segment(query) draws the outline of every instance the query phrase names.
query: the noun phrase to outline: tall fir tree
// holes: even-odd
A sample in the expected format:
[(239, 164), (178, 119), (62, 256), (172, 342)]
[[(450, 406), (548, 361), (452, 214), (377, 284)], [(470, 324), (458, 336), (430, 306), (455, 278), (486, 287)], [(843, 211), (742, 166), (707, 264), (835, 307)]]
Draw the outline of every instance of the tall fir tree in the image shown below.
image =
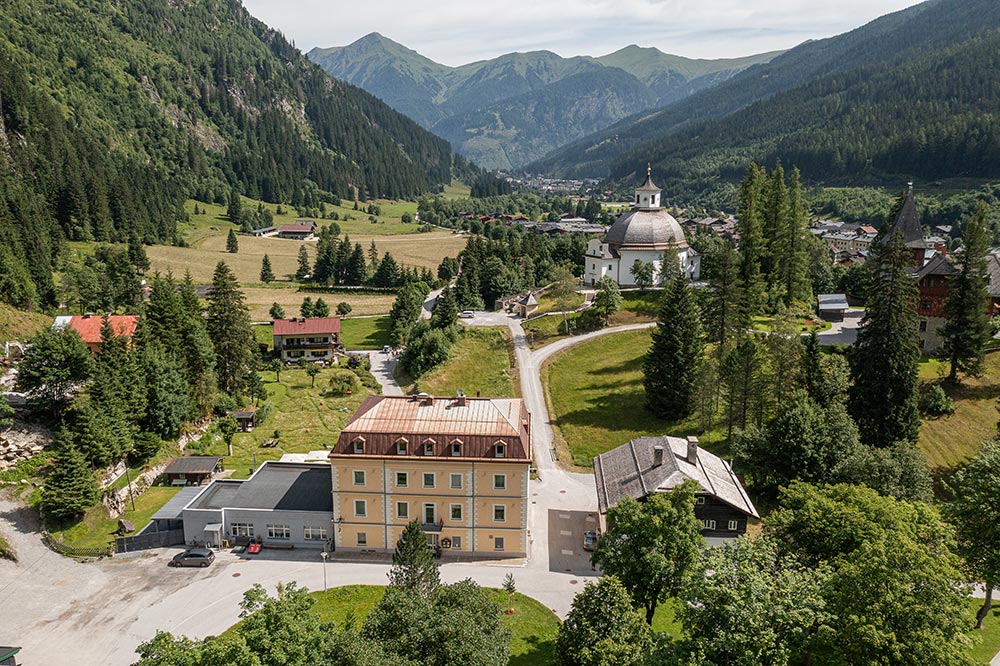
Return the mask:
[(761, 250), (761, 271), (771, 289), (781, 286), (780, 274), (776, 271), (782, 259), (780, 246), (786, 230), (789, 210), (788, 190), (785, 181), (785, 172), (780, 162), (765, 176), (760, 198), (762, 223), (761, 232), (764, 240)]
[(368, 269), (365, 258), (365, 254), (360, 244), (356, 242), (348, 260), (344, 283), (353, 286), (363, 285), (367, 278), (367, 273)]
[(215, 369), (220, 390), (235, 397), (240, 395), (252, 371), (256, 354), (256, 344), (244, 298), (234, 274), (226, 264), (220, 261), (217, 265), (213, 274), (212, 291), (208, 296), (207, 331), (214, 347), (216, 360)]
[(733, 332), (748, 329), (749, 321), (745, 315), (740, 276), (740, 263), (738, 254), (729, 243), (725, 241), (716, 257), (716, 267), (710, 283), (710, 291), (705, 315), (707, 332), (711, 340), (718, 343), (719, 349), (725, 349)]
[(763, 234), (763, 217), (762, 194), (766, 177), (762, 167), (752, 163), (740, 187), (738, 209), (739, 222), (737, 227), (740, 235), (740, 258), (738, 276), (741, 287), (741, 312), (749, 318), (760, 313), (765, 303), (765, 285), (761, 267), (763, 257), (766, 251), (766, 240)]
[(227, 216), (233, 224), (241, 224), (243, 211), (242, 207), (242, 203), (239, 191), (235, 187), (230, 190), (228, 198)]
[(673, 421), (688, 417), (694, 410), (699, 365), (701, 361), (703, 346), (699, 310), (685, 277), (677, 272), (671, 279), (664, 293), (656, 327), (652, 336), (652, 344), (646, 355), (643, 366), (644, 384), (647, 406), (657, 416)]
[(455, 293), (450, 287), (445, 287), (435, 301), (431, 319), (431, 327), (441, 329), (448, 328), (456, 323), (458, 318), (458, 306)]
[(947, 321), (942, 331), (944, 350), (950, 362), (949, 382), (958, 383), (958, 373), (977, 375), (982, 371), (986, 344), (991, 340), (991, 330), (988, 312), (989, 298), (987, 291), (988, 281), (986, 258), (989, 247), (989, 234), (986, 222), (986, 207), (981, 202), (972, 217), (968, 220), (963, 231), (962, 245), (955, 254), (956, 262), (960, 268), (957, 275), (949, 279), (949, 294), (945, 307)]
[(785, 305), (789, 306), (794, 302), (808, 302), (812, 297), (809, 273), (809, 264), (806, 227), (807, 217), (803, 201), (799, 170), (795, 168), (792, 172), (790, 184), (787, 191), (787, 203), (782, 226), (772, 244), (772, 256), (774, 260), (774, 273), (772, 283), (778, 291)]
[(263, 257), (259, 277), (262, 283), (268, 284), (274, 280), (275, 276), (273, 272), (269, 257), (266, 253)]
[(67, 520), (80, 516), (99, 501), (99, 488), (92, 469), (75, 445), (69, 432), (64, 428), (59, 431), (56, 440), (56, 455), (50, 472), (45, 480), (42, 492), (42, 501), (46, 514), (58, 520)]
[(414, 590), (426, 598), (433, 596), (440, 587), (440, 577), (438, 565), (420, 523), (415, 520), (407, 524), (398, 539), (392, 560), (393, 564), (388, 574), (389, 584), (394, 587)]
[(900, 441), (915, 442), (918, 436), (919, 416), (917, 403), (918, 383), (918, 367), (920, 355), (916, 311), (917, 286), (913, 276), (913, 254), (903, 241), (901, 232), (897, 229), (890, 232), (886, 243), (874, 243), (875, 252), (869, 261), (871, 281), (866, 310), (851, 359), (851, 370), (854, 383), (850, 395), (850, 410), (856, 421), (864, 443), (871, 446), (888, 447)]
[(390, 288), (398, 285), (400, 280), (400, 271), (396, 262), (390, 253), (386, 252), (383, 256), (374, 275), (373, 280), (374, 286), (384, 288)]
[(330, 311), (328, 304), (320, 297), (314, 302), (312, 317), (329, 317)]
[(752, 420), (760, 423), (764, 420), (760, 407), (762, 398), (767, 397), (767, 360), (763, 345), (752, 335), (743, 332), (721, 358), (719, 365), (719, 378), (726, 400), (726, 410), (728, 431), (727, 436), (732, 437), (734, 428), (745, 428)]
[(305, 280), (311, 273), (311, 265), (308, 252), (306, 245), (300, 245), (297, 259), (298, 265), (295, 276), (297, 280)]
[(230, 229), (227, 236), (226, 245), (226, 251), (233, 254), (238, 253), (239, 247), (238, 238), (234, 229)]
[(301, 317), (306, 318), (314, 317), (314, 305), (311, 297), (306, 296), (301, 304), (299, 313)]
[(164, 439), (176, 436), (185, 417), (189, 410), (189, 387), (179, 363), (173, 354), (156, 341), (151, 341), (142, 348), (142, 366), (145, 378), (144, 382), (147, 393), (147, 408), (143, 423), (145, 430), (155, 433)]

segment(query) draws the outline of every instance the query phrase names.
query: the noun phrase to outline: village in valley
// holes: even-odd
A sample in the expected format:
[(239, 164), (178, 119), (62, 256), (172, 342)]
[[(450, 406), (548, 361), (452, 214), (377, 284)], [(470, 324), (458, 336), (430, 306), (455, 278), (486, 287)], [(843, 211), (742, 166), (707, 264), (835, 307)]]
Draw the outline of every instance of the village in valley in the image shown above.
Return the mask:
[[(634, 46), (596, 58), (532, 51), (445, 67), (374, 32), (348, 46), (302, 52), (235, 0), (154, 1), (98, 10), (70, 0), (44, 17), (21, 0), (0, 14), (0, 664), (186, 666), (300, 664), (525, 666), (803, 664), (895, 666), (1000, 664), (1000, 610), (992, 605), (1000, 574), (1000, 192), (996, 124), (967, 99), (964, 74), (939, 73), (950, 102), (907, 98), (906, 113), (888, 111), (938, 61), (965, 71), (958, 51), (942, 51), (934, 30), (968, 38), (969, 51), (999, 54), (1000, 11), (983, 0), (973, 20), (958, 0), (933, 0), (875, 20), (856, 31), (744, 58), (688, 59)], [(840, 85), (858, 108), (828, 98)], [(909, 113), (935, 118), (915, 133)], [(82, 24), (104, 41), (78, 40)]]

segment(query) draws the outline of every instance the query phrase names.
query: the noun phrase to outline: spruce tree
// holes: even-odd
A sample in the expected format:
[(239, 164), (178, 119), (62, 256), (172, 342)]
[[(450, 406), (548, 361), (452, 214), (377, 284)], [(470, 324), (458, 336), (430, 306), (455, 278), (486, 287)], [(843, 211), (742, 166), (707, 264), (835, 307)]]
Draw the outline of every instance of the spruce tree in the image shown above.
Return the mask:
[(255, 360), (256, 342), (250, 326), (249, 313), (235, 276), (224, 262), (219, 262), (213, 274), (212, 292), (208, 295), (207, 330), (215, 351), (215, 368), (220, 389), (234, 397), (241, 393)]
[(142, 356), (142, 365), (145, 377), (145, 384), (147, 399), (147, 408), (143, 423), (145, 430), (152, 432), (165, 439), (176, 436), (185, 417), (189, 410), (189, 387), (179, 363), (173, 354), (165, 350), (163, 346), (156, 341), (152, 341), (144, 346)]
[(942, 331), (944, 350), (950, 361), (949, 382), (958, 383), (958, 372), (975, 375), (982, 371), (986, 344), (991, 340), (990, 320), (988, 314), (988, 281), (986, 257), (989, 247), (989, 238), (986, 222), (986, 207), (981, 202), (964, 227), (961, 248), (954, 254), (961, 271), (949, 281), (950, 292), (945, 307), (947, 321)]
[(897, 228), (884, 244), (872, 244), (875, 251), (866, 266), (870, 265), (871, 284), (865, 316), (862, 320), (851, 361), (853, 384), (850, 396), (850, 409), (857, 423), (864, 443), (871, 446), (888, 447), (900, 441), (915, 442), (918, 436), (919, 416), (917, 404), (919, 351), (916, 308), (917, 286), (912, 276), (913, 254), (903, 241), (901, 232)]
[(300, 245), (298, 252), (298, 267), (295, 275), (296, 279), (301, 281), (306, 279), (311, 273), (311, 265), (307, 248), (305, 245)]
[(413, 520), (405, 527), (398, 540), (392, 559), (393, 565), (388, 575), (390, 585), (394, 587), (415, 590), (426, 598), (433, 596), (441, 585), (438, 565), (427, 541), (427, 537), (418, 521)]
[(239, 191), (235, 187), (230, 190), (228, 201), (227, 215), (233, 224), (240, 224), (242, 216), (242, 203)]
[(268, 255), (265, 254), (262, 260), (262, 264), (259, 276), (261, 282), (268, 284), (275, 279), (270, 260)]
[(734, 331), (746, 330), (749, 326), (749, 321), (744, 315), (743, 307), (744, 303), (739, 275), (739, 256), (729, 243), (725, 242), (717, 254), (715, 271), (711, 280), (706, 316), (707, 333), (712, 341), (719, 343), (719, 349), (725, 348), (728, 340)]
[(329, 307), (327, 303), (320, 297), (316, 301), (313, 306), (313, 317), (329, 317), (330, 313)]
[(453, 325), (457, 322), (458, 316), (458, 305), (454, 291), (449, 287), (445, 287), (435, 301), (431, 317), (431, 327), (442, 329)]
[(42, 492), (42, 500), (47, 515), (59, 520), (71, 519), (81, 515), (99, 501), (99, 489), (92, 469), (75, 445), (69, 432), (64, 427), (57, 435), (56, 455), (50, 472), (45, 480)]
[(269, 315), (272, 320), (283, 319), (285, 318), (285, 313), (282, 307), (278, 302), (273, 302), (271, 307), (269, 311)]
[(302, 303), (300, 307), (300, 316), (304, 318), (309, 318), (315, 316), (314, 311), (314, 305), (311, 297), (308, 296), (304, 298)]
[(783, 285), (780, 274), (777, 269), (782, 260), (781, 254), (783, 241), (786, 230), (789, 211), (789, 199), (784, 170), (779, 161), (765, 178), (761, 195), (761, 230), (764, 241), (761, 252), (761, 270), (771, 288), (782, 289)]
[(229, 253), (238, 253), (239, 248), (237, 235), (234, 229), (230, 229), (228, 233), (226, 244), (226, 251)]
[(809, 277), (809, 262), (807, 248), (806, 214), (803, 203), (799, 169), (792, 170), (791, 183), (787, 191), (788, 200), (782, 226), (772, 246), (775, 273), (772, 277), (772, 282), (778, 290), (786, 306), (790, 305), (794, 302), (804, 302), (811, 299), (811, 285)]
[(398, 265), (390, 253), (386, 252), (379, 263), (373, 279), (374, 286), (384, 288), (390, 288), (398, 285), (400, 273)]
[(760, 313), (765, 303), (765, 286), (761, 270), (762, 257), (766, 251), (766, 240), (763, 235), (763, 209), (761, 200), (765, 177), (763, 169), (758, 164), (751, 164), (747, 175), (741, 183), (739, 196), (738, 209), (739, 222), (737, 228), (740, 235), (740, 261), (737, 275), (741, 286), (741, 310), (745, 317), (750, 318)]
[(652, 344), (646, 355), (643, 366), (644, 384), (647, 407), (658, 416), (672, 421), (684, 418), (691, 414), (695, 406), (695, 391), (698, 380), (698, 368), (701, 360), (703, 344), (698, 307), (683, 275), (676, 274), (670, 281), (665, 291), (656, 327), (652, 336)]
[(356, 243), (348, 259), (344, 283), (348, 285), (356, 286), (364, 284), (367, 277), (367, 271), (368, 269), (365, 258), (365, 254), (360, 243)]

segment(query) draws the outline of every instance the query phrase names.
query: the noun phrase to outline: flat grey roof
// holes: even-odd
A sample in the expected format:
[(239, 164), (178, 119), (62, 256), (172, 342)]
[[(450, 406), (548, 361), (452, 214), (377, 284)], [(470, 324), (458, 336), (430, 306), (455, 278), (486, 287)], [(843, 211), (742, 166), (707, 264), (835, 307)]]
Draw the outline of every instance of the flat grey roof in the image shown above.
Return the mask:
[(332, 512), (332, 473), (329, 463), (287, 463), (268, 461), (262, 465), (250, 479), (244, 481), (232, 480), (219, 480), (212, 483), (189, 508), (194, 509), (230, 509), (234, 508), (297, 511)]
[(208, 474), (212, 473), (223, 457), (201, 456), (186, 456), (175, 458), (163, 472), (167, 474), (198, 474), (196, 473)]
[(183, 488), (177, 493), (152, 516), (150, 520), (175, 520), (180, 518), (182, 514), (182, 510), (196, 497), (205, 489), (200, 486), (188, 486)]

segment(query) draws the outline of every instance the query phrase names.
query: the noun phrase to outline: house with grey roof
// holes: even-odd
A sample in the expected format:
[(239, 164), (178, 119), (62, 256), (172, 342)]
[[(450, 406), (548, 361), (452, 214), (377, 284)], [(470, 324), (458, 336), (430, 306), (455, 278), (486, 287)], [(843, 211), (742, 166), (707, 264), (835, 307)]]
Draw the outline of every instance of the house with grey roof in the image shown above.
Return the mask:
[(715, 455), (700, 448), (696, 437), (681, 438), (662, 436), (658, 437), (640, 437), (594, 458), (594, 475), (598, 498), (599, 510), (602, 517), (623, 498), (628, 497), (641, 501), (653, 493), (669, 491), (688, 480), (694, 480), (700, 486), (696, 494), (695, 516), (704, 524), (702, 534), (710, 545), (718, 545), (745, 533), (749, 518), (760, 518), (757, 511), (729, 463)]

